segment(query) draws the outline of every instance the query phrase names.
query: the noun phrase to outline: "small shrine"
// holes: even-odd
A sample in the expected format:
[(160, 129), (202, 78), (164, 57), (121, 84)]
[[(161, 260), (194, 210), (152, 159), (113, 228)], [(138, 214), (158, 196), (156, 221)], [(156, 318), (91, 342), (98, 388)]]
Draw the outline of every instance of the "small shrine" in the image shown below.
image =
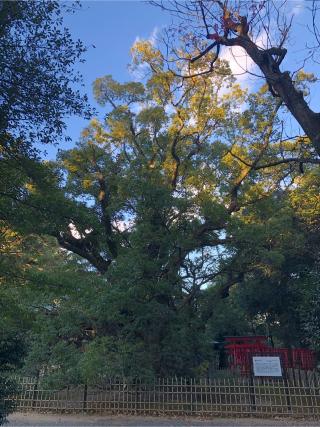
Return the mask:
[(316, 354), (313, 350), (301, 348), (275, 348), (269, 345), (267, 336), (230, 336), (225, 338), (225, 345), (224, 347), (227, 354), (228, 364), (228, 368), (234, 370), (238, 370), (244, 375), (249, 374), (252, 370), (252, 356), (280, 356), (282, 368), (295, 368), (305, 370), (313, 370), (316, 366)]

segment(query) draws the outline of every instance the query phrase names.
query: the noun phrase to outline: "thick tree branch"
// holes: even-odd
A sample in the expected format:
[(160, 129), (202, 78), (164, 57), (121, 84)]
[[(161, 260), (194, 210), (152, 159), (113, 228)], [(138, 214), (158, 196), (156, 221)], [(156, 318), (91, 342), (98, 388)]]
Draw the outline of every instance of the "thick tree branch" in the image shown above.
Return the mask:
[(306, 158), (292, 157), (290, 158), (280, 159), (276, 161), (270, 162), (265, 164), (257, 165), (253, 168), (256, 170), (268, 168), (288, 163), (309, 164), (320, 164), (320, 159), (318, 158), (312, 159), (314, 158)]
[(57, 238), (59, 245), (65, 249), (74, 253), (89, 261), (91, 265), (95, 267), (101, 274), (105, 274), (107, 271), (112, 261), (110, 260), (106, 260), (102, 257), (94, 246), (90, 244), (89, 238), (83, 238), (79, 239), (75, 238), (70, 232), (65, 233), (61, 232), (59, 233), (53, 233), (53, 236)]

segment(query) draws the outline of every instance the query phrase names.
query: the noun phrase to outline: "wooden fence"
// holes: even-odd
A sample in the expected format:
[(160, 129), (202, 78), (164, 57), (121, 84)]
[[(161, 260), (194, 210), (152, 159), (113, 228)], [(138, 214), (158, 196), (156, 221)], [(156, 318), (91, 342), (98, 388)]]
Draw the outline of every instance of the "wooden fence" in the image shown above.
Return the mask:
[(84, 385), (66, 388), (62, 390), (49, 390), (42, 386), (40, 381), (33, 378), (20, 378), (21, 392), (16, 398), (17, 410), (22, 411), (29, 410), (51, 412), (75, 412), (121, 414), (152, 415), (232, 416), (264, 416), (275, 415), (320, 418), (320, 383), (318, 375), (312, 375), (300, 380), (295, 379), (235, 378), (205, 379), (199, 380), (180, 378), (157, 379), (148, 383), (137, 380), (132, 381), (120, 380), (106, 380), (102, 386), (91, 387)]

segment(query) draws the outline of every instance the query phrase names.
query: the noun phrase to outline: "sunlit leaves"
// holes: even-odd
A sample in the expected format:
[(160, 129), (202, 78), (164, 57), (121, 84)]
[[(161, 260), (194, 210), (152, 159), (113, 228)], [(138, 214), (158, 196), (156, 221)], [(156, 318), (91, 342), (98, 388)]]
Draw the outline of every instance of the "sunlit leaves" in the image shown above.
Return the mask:
[(141, 102), (144, 98), (144, 88), (142, 84), (137, 82), (131, 82), (122, 84), (116, 81), (109, 75), (108, 75), (101, 78), (97, 78), (94, 83), (93, 87), (94, 95), (96, 99), (101, 105), (105, 105), (109, 103), (114, 107), (117, 106), (119, 101), (122, 103), (123, 102), (129, 105), (135, 102)]

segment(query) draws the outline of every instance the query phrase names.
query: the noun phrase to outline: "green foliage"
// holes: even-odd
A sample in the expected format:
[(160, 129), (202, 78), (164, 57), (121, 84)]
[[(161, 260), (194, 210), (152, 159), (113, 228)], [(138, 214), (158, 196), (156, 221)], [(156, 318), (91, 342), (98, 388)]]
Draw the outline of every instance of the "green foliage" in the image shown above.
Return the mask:
[(18, 386), (9, 376), (11, 371), (21, 366), (23, 358), (27, 351), (27, 344), (25, 335), (28, 327), (26, 315), (20, 304), (10, 294), (7, 290), (3, 289), (3, 284), (0, 287), (0, 373), (0, 425), (5, 422), (7, 415), (14, 411), (15, 403), (11, 398), (18, 392)]
[(0, 374), (0, 425), (4, 424), (8, 415), (14, 411), (15, 405), (14, 401), (10, 400), (10, 396), (14, 396), (18, 389), (17, 385), (14, 380), (4, 375)]
[(319, 289), (319, 273), (318, 269), (306, 274), (305, 281), (305, 285), (303, 291), (303, 304), (299, 305), (299, 313), (301, 317), (303, 336), (303, 341), (314, 349), (318, 351), (320, 350), (320, 312)]
[(238, 289), (233, 290), (228, 298), (221, 298), (215, 286), (213, 286), (204, 291), (200, 301), (202, 306), (201, 313), (203, 322), (206, 324), (206, 335), (208, 340), (212, 342), (214, 341), (222, 342), (225, 336), (250, 335), (252, 332), (252, 324), (250, 324), (250, 318), (252, 318), (244, 306), (240, 304), (237, 295)]
[(78, 83), (80, 78), (73, 70), (74, 64), (80, 60), (85, 50), (84, 45), (79, 41), (73, 41), (70, 32), (63, 25), (62, 13), (66, 7), (56, 1), (29, 1), (1, 2), (0, 16), (1, 26), (0, 32), (1, 46), (0, 50), (1, 90), (2, 96), (0, 104), (1, 121), (0, 126), (0, 146), (3, 151), (27, 153), (36, 142), (45, 143), (56, 142), (65, 128), (64, 117), (69, 114), (82, 114), (87, 113), (86, 98), (81, 96), (79, 92), (72, 88), (73, 83)]
[(147, 379), (153, 377), (154, 373), (151, 367), (150, 360), (148, 360), (148, 355), (142, 345), (137, 342), (131, 342), (128, 340), (121, 340), (110, 337), (102, 337), (94, 340), (87, 346), (86, 351), (80, 361), (80, 370), (82, 381), (88, 384), (97, 384), (102, 383), (106, 379), (114, 377), (118, 377), (130, 379), (141, 378)]
[[(278, 164), (281, 123), (274, 112), (275, 102), (263, 88), (250, 96), (231, 79), (227, 64), (219, 63), (221, 73), (185, 80), (162, 70), (161, 54), (146, 42), (134, 47), (135, 61), (144, 60), (153, 70), (147, 83), (118, 83), (109, 76), (99, 78), (94, 85), (95, 99), (109, 111), (103, 120), (93, 119), (83, 131), (77, 145), (70, 150), (61, 151), (56, 162), (42, 163), (24, 158), (23, 168), (11, 176), (14, 196), (1, 202), (4, 243), (1, 247), (1, 280), (17, 299), (23, 301), (21, 317), (26, 316), (29, 322), (27, 340), (29, 349), (22, 372), (34, 375), (45, 374), (50, 387), (60, 387), (81, 382), (89, 384), (102, 383), (108, 375), (128, 378), (176, 375), (202, 375), (213, 356), (213, 342), (227, 335), (258, 333), (272, 335), (278, 344), (295, 346), (308, 344), (314, 327), (303, 314), (309, 303), (313, 314), (317, 309), (313, 291), (307, 292), (309, 280), (306, 270), (315, 271), (317, 249), (317, 169), (311, 165), (306, 167), (303, 177), (299, 166), (286, 163)], [(308, 155), (308, 142), (298, 140), (282, 142), (283, 156), (293, 156), (297, 147), (303, 155)], [(8, 267), (15, 273), (15, 280), (5, 272)], [(2, 187), (11, 186), (10, 180), (3, 180)]]

